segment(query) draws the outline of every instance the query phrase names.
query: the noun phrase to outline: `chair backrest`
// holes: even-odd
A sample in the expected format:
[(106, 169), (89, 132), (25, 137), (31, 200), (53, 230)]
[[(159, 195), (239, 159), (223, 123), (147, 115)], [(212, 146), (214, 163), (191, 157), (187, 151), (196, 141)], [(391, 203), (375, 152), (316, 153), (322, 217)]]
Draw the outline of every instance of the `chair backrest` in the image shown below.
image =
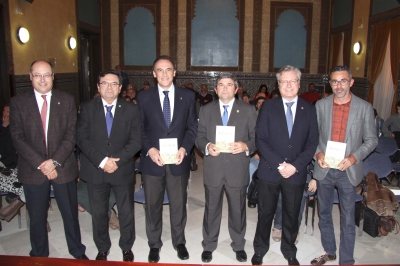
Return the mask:
[(394, 154), (398, 149), (397, 143), (396, 142), (394, 138), (386, 137), (382, 137), (378, 138), (378, 144), (374, 152), (377, 153), (389, 156)]

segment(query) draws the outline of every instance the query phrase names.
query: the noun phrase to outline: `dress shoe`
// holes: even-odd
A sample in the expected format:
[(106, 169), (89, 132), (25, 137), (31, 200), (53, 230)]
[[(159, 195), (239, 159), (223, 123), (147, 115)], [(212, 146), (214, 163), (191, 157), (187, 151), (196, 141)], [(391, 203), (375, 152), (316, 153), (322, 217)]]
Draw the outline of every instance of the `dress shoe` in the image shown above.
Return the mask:
[(280, 242), (281, 240), (282, 232), (283, 231), (275, 228), (273, 228), (272, 231), (272, 239), (276, 242)]
[(182, 260), (186, 260), (189, 259), (189, 254), (184, 244), (179, 244), (178, 246), (177, 244), (176, 251), (177, 249), (177, 254), (178, 258)]
[(123, 257), (123, 261), (126, 262), (133, 262), (134, 258), (134, 255), (132, 251), (130, 250), (124, 250), (123, 252), (122, 250)]
[(8, 222), (10, 222), (15, 215), (16, 215), (18, 211), (24, 204), (23, 202), (18, 199), (13, 201), (9, 205), (5, 207), (0, 209), (0, 219), (5, 220)]
[(300, 264), (296, 258), (294, 257), (289, 257), (291, 258), (286, 258), (288, 262), (288, 265), (300, 265)]
[(256, 208), (257, 207), (257, 203), (256, 203), (249, 201), (248, 202), (248, 207), (251, 208)]
[(206, 263), (210, 262), (212, 259), (212, 252), (210, 251), (203, 251), (201, 257), (202, 261)]
[(245, 251), (243, 250), (239, 251), (234, 252), (236, 253), (236, 259), (240, 262), (246, 262), (247, 260), (247, 255)]
[(336, 255), (331, 255), (325, 252), (321, 255), (315, 258), (311, 261), (311, 265), (322, 265), (329, 261), (332, 261), (336, 260)]
[(107, 260), (107, 257), (109, 253), (109, 251), (105, 252), (99, 252), (97, 255), (95, 260)]
[(89, 259), (84, 253), (83, 255), (76, 257), (76, 259), (83, 260), (89, 260)]
[(114, 230), (118, 229), (119, 231), (120, 227), (120, 226), (118, 218), (114, 209), (112, 208), (110, 211), (111, 213), (109, 221), (109, 227)]
[(263, 257), (262, 255), (254, 254), (251, 260), (253, 266), (254, 265), (262, 265), (263, 261)]
[(149, 254), (148, 258), (148, 262), (153, 263), (157, 263), (160, 259), (159, 255), (160, 249), (158, 248), (151, 248)]

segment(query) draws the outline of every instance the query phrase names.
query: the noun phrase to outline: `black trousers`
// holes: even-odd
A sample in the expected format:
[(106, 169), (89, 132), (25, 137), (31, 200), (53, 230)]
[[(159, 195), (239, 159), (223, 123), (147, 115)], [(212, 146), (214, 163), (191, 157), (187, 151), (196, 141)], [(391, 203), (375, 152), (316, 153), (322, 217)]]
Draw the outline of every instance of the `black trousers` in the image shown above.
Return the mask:
[(107, 252), (111, 246), (111, 242), (109, 234), (109, 215), (108, 217), (110, 193), (112, 188), (114, 193), (118, 210), (118, 215), (120, 227), (120, 234), (119, 245), (122, 250), (131, 250), (132, 247), (135, 240), (134, 206), (133, 197), (134, 187), (134, 183), (132, 183), (121, 185), (113, 185), (107, 182), (100, 184), (94, 184), (87, 182), (87, 186), (89, 195), (89, 202), (92, 216), (93, 236), (94, 241), (99, 252)]
[(264, 255), (268, 252), (270, 244), (270, 236), (272, 224), (280, 192), (282, 193), (282, 228), (281, 251), (285, 258), (296, 257), (297, 249), (294, 244), (299, 230), (298, 219), (305, 184), (299, 185), (290, 184), (289, 179), (281, 178), (280, 182), (271, 182), (260, 179), (259, 178), (257, 187), (259, 200), (258, 205), (258, 218), (255, 236), (253, 244), (255, 253), (260, 255)]
[(69, 252), (75, 258), (85, 254), (86, 247), (81, 242), (81, 237), (78, 217), (76, 180), (73, 180), (64, 184), (59, 184), (46, 178), (45, 182), (40, 185), (32, 185), (24, 184), (23, 186), (26, 199), (27, 208), (30, 219), (30, 238), (32, 250), (30, 252), (30, 256), (45, 257), (49, 257), (49, 251), (48, 234), (46, 225), (47, 221), (47, 217), (50, 195), (50, 185), (52, 185), (54, 190), (54, 195), (63, 220), (65, 234)]
[(186, 208), (188, 179), (190, 173), (180, 176), (173, 176), (170, 171), (169, 167), (167, 164), (165, 174), (159, 177), (142, 174), (144, 184), (145, 197), (146, 231), (148, 242), (150, 248), (161, 248), (163, 244), (161, 240), (162, 228), (162, 222), (163, 202), (165, 189), (167, 189), (168, 199), (169, 199), (170, 217), (172, 243), (175, 249), (178, 244), (186, 244), (184, 229), (185, 229), (187, 218), (187, 212)]

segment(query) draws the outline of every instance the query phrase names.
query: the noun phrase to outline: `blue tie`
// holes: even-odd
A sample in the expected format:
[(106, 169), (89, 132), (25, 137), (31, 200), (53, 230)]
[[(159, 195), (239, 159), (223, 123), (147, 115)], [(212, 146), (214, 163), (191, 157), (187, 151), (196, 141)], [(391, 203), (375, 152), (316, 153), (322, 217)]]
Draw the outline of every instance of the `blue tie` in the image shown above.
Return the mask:
[(287, 105), (286, 120), (288, 129), (289, 137), (290, 138), (292, 132), (293, 124), (293, 116), (291, 108), (294, 103), (295, 102), (287, 102), (286, 105)]
[(163, 105), (163, 111), (164, 117), (167, 127), (168, 128), (169, 128), (171, 121), (171, 114), (170, 103), (168, 95), (169, 91), (163, 91), (164, 95), (165, 95)]
[(222, 118), (223, 126), (227, 126), (228, 122), (228, 109), (229, 105), (223, 105), (224, 109), (224, 114), (223, 112)]
[(109, 138), (111, 130), (113, 122), (113, 116), (111, 111), (113, 106), (114, 105), (108, 106), (107, 105), (105, 106), (107, 110), (106, 117), (106, 121), (108, 136)]

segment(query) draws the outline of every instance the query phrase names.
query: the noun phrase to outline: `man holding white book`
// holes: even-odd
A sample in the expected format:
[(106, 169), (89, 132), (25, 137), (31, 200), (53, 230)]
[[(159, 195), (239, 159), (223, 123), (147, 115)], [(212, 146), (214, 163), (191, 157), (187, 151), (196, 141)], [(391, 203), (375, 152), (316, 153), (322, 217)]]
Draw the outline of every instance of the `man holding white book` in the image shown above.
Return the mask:
[(204, 178), (206, 203), (203, 224), (203, 244), (202, 262), (208, 262), (212, 261), (212, 253), (217, 247), (221, 220), (223, 196), (224, 190), (228, 198), (229, 214), (228, 223), (229, 231), (232, 241), (231, 246), (236, 255), (236, 259), (240, 262), (247, 261), (247, 255), (244, 250), (246, 226), (246, 191), (249, 181), (249, 155), (255, 151), (255, 135), (256, 113), (254, 107), (234, 98), (238, 88), (238, 83), (236, 77), (229, 73), (223, 73), (218, 77), (215, 90), (218, 95), (219, 99), (201, 107), (199, 118), (198, 133), (195, 145), (205, 154), (204, 161)]
[[(333, 91), (333, 95), (318, 101), (316, 105), (319, 133), (319, 143), (315, 155), (316, 163), (314, 169), (314, 178), (318, 180), (318, 210), (320, 218), (319, 225), (321, 232), (321, 241), (325, 252), (311, 261), (311, 265), (320, 265), (336, 259), (336, 244), (332, 216), (332, 209), (335, 186), (338, 191), (341, 213), (339, 264), (354, 264), (355, 226), (355, 202), (356, 188), (363, 178), (362, 162), (374, 150), (378, 142), (375, 125), (373, 108), (369, 103), (359, 98), (349, 91), (354, 82), (348, 66), (336, 66), (330, 76), (330, 84)], [(328, 152), (332, 154), (339, 163), (327, 163)], [(344, 152), (339, 159), (337, 154), (345, 144)]]

